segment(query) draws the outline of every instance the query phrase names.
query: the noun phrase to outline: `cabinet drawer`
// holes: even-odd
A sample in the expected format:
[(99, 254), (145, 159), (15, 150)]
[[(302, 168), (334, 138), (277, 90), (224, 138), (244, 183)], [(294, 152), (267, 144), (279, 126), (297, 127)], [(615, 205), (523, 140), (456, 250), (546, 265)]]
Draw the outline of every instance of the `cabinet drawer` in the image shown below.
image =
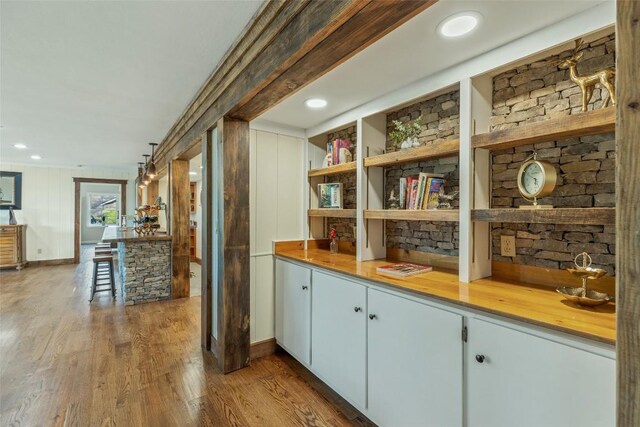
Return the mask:
[(16, 251), (0, 251), (0, 266), (11, 265), (17, 263)]
[(17, 233), (16, 229), (12, 227), (0, 227), (0, 238), (6, 236), (15, 236)]

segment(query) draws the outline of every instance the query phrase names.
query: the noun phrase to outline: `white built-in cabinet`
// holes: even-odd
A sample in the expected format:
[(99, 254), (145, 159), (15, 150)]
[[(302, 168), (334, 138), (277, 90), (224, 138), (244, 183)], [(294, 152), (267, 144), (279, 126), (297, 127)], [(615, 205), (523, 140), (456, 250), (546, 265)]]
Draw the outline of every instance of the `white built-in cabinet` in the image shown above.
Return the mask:
[(462, 426), (462, 400), (463, 396), (462, 381), (463, 342), (461, 338), (463, 319), (461, 315), (436, 308), (370, 288), (368, 292), (368, 310), (370, 319), (368, 329), (368, 416), (382, 426)]
[(276, 303), (279, 308), (276, 313), (276, 341), (298, 360), (308, 366), (310, 362), (311, 350), (311, 269), (279, 260), (276, 260)]
[(615, 425), (615, 351), (612, 347), (512, 322), (508, 319), (488, 317), (464, 308), (445, 305), (425, 298), (405, 295), (373, 283), (317, 268), (276, 259), (276, 339), (280, 345), (379, 426), (489, 427), (514, 426), (592, 426), (603, 427)]
[(355, 282), (313, 270), (312, 313), (312, 364), (316, 373), (335, 390), (358, 408), (366, 408), (366, 310), (367, 288)]
[(304, 203), (303, 198), (304, 168), (304, 139), (258, 130), (250, 130), (250, 260), (251, 276), (250, 291), (251, 307), (250, 326), (252, 343), (273, 338), (275, 333), (275, 293), (273, 269), (274, 269), (272, 244), (274, 240), (297, 240), (303, 238)]
[(615, 360), (587, 351), (474, 318), (468, 320), (469, 333), (466, 364), (467, 380), (467, 427), (510, 427), (516, 425), (523, 427), (564, 427), (568, 426), (593, 427), (614, 426), (616, 398), (615, 379)]

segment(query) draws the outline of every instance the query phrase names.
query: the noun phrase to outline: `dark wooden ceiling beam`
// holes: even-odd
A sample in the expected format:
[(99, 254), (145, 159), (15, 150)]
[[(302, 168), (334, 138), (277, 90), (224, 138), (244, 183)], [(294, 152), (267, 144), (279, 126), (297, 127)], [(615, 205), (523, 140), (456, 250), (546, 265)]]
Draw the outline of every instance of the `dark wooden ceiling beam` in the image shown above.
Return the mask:
[(292, 85), (298, 90), (325, 74), (407, 21), (426, 8), (437, 1), (424, 2), (402, 1), (392, 1), (388, 0), (371, 2), (337, 30), (332, 33), (305, 56), (303, 60), (298, 61), (252, 98), (248, 93), (228, 115), (245, 120), (250, 121), (296, 92), (291, 90)]
[(175, 125), (158, 148), (156, 164), (161, 168), (170, 160), (176, 158), (196, 144), (198, 139), (220, 119), (231, 111), (235, 111), (237, 116), (253, 118), (330, 70), (422, 11), (434, 4), (438, 0), (421, 0), (411, 1), (395, 0), (373, 1), (369, 0), (311, 1), (284, 0), (271, 2), (264, 6), (254, 21), (240, 37), (249, 41), (236, 44)]

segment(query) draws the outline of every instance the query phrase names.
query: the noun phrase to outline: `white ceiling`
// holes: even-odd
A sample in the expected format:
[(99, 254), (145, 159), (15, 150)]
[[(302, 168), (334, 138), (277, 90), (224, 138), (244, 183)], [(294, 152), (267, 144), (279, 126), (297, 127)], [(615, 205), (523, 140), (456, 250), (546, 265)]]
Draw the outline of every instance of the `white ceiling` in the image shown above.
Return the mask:
[[(77, 165), (122, 167), (133, 166), (150, 150), (147, 142), (160, 142), (259, 7), (262, 1), (124, 1), (120, 2), (0, 1), (0, 155), (1, 161), (73, 166)], [(25, 143), (29, 149), (20, 151), (12, 147), (16, 143)], [(29, 159), (31, 154), (40, 154), (43, 159), (37, 162)]]
[[(441, 0), (436, 4), (355, 56), (260, 116), (260, 120), (307, 129), (379, 97), (446, 68), (474, 57), (602, 3), (607, 0), (529, 0), (473, 1)], [(436, 27), (445, 18), (455, 13), (470, 10), (480, 12), (483, 17), (479, 26), (469, 35), (456, 39), (444, 39), (436, 33)], [(325, 98), (329, 105), (321, 110), (311, 110), (304, 106), (304, 100), (316, 97)]]
[[(68, 2), (0, 2), (0, 125), (0, 160), (4, 162), (121, 167), (133, 166), (149, 151), (148, 142), (160, 142), (260, 5), (259, 1), (236, 1)], [(306, 129), (411, 83), (597, 5), (608, 0), (527, 0), (471, 1), (441, 0), (437, 4), (262, 115), (259, 119)], [(436, 25), (447, 16), (463, 10), (476, 10), (484, 16), (480, 26), (467, 38), (444, 40), (435, 33)], [(306, 99), (318, 96), (327, 99), (330, 105), (323, 110), (308, 110), (303, 104)], [(19, 142), (27, 145), (29, 150), (17, 151), (12, 145)], [(29, 156), (36, 153), (44, 158), (40, 161), (29, 160)]]

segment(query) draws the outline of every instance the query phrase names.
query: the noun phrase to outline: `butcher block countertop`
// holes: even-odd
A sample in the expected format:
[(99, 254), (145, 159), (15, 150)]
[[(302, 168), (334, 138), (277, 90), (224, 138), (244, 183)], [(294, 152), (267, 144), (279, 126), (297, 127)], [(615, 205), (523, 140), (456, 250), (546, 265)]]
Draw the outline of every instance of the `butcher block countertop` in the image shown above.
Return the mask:
[(615, 305), (610, 303), (596, 308), (584, 308), (567, 301), (551, 287), (514, 282), (506, 279), (487, 278), (465, 283), (459, 281), (457, 272), (435, 269), (431, 272), (404, 278), (397, 278), (380, 275), (376, 272), (376, 267), (399, 261), (379, 260), (358, 262), (354, 255), (344, 253), (332, 254), (326, 249), (311, 248), (305, 251), (301, 242), (276, 242), (275, 247), (275, 256), (320, 267), (344, 274), (415, 294), (429, 297), (532, 324), (590, 339), (614, 345), (616, 336), (616, 328)]
[(105, 227), (103, 234), (102, 241), (109, 243), (118, 242), (137, 241), (168, 241), (173, 240), (171, 236), (166, 234), (144, 235), (140, 235), (132, 229), (128, 229), (124, 230), (119, 227), (113, 226)]

